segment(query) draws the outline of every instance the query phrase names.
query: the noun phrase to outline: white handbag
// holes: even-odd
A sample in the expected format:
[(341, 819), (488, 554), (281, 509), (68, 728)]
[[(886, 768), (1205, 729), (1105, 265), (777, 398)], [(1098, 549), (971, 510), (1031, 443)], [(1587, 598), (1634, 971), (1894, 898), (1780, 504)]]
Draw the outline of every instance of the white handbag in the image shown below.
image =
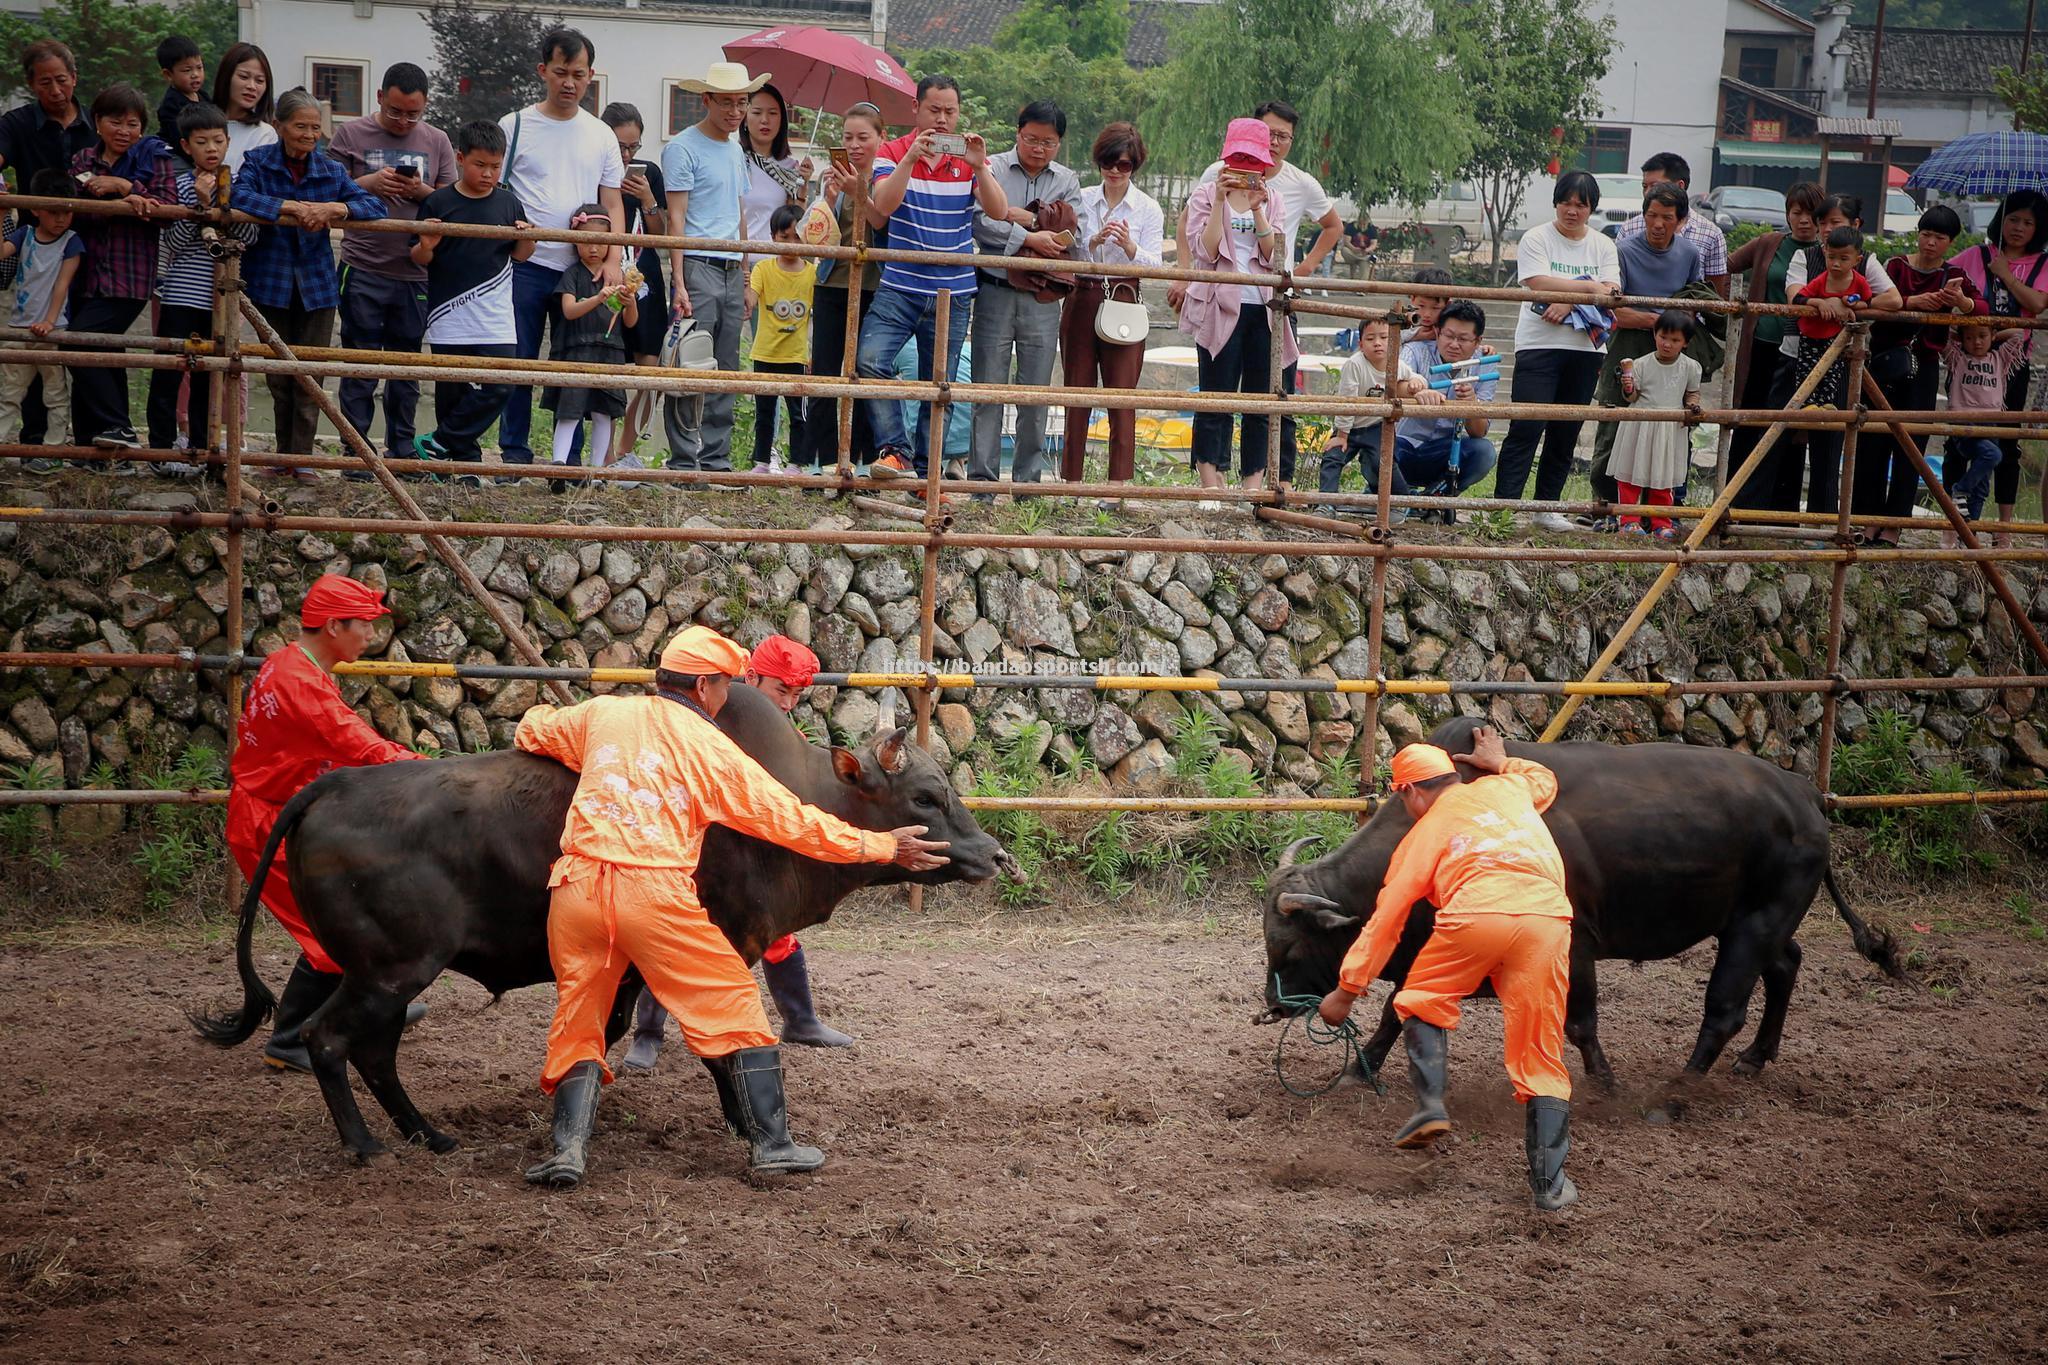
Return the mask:
[[(1105, 296), (1096, 313), (1094, 327), (1098, 339), (1109, 344), (1124, 345), (1144, 342), (1148, 336), (1150, 328), (1149, 314), (1137, 297), (1137, 287), (1134, 283), (1113, 281), (1105, 286)], [(1115, 292), (1120, 288), (1128, 288), (1132, 297), (1127, 301), (1118, 299)]]

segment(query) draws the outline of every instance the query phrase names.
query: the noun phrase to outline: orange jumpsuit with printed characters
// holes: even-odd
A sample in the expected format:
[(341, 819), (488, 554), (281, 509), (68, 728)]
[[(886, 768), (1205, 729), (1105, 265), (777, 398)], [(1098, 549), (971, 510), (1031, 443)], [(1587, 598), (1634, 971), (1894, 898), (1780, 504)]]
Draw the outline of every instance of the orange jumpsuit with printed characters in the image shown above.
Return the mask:
[(752, 972), (700, 904), (694, 878), (708, 824), (721, 824), (828, 863), (887, 862), (896, 854), (893, 835), (860, 829), (799, 800), (693, 706), (660, 696), (605, 697), (560, 710), (543, 705), (527, 712), (516, 734), (516, 747), (558, 760), (581, 774), (551, 877), (549, 944), (559, 993), (541, 1083), (547, 1094), (579, 1062), (597, 1061), (606, 1080), (604, 1027), (625, 967), (636, 964), (656, 1000), (674, 1016), (690, 1049), (702, 1058), (776, 1044)]
[(1342, 964), (1339, 983), (1352, 994), (1363, 996), (1397, 946), (1413, 904), (1425, 900), (1437, 906), (1434, 929), (1392, 1001), (1396, 1014), (1452, 1030), (1460, 1019), (1460, 1002), (1490, 976), (1503, 1010), (1506, 1068), (1521, 1102), (1539, 1094), (1569, 1100), (1571, 1083), (1562, 1056), (1572, 914), (1561, 855), (1540, 814), (1555, 801), (1556, 776), (1539, 763), (1509, 757), (1501, 772), (1448, 788), (1413, 827), (1394, 851), (1374, 912)]
[[(335, 680), (300, 644), (291, 644), (272, 653), (260, 668), (247, 694), (237, 747), (232, 762), (226, 829), (227, 845), (245, 877), (252, 880), (264, 846), (284, 805), (306, 785), (332, 769), (425, 757), (377, 733), (344, 703)], [(331, 975), (342, 970), (319, 945), (291, 894), (281, 849), (264, 884), (262, 900), (303, 949), (310, 967)]]

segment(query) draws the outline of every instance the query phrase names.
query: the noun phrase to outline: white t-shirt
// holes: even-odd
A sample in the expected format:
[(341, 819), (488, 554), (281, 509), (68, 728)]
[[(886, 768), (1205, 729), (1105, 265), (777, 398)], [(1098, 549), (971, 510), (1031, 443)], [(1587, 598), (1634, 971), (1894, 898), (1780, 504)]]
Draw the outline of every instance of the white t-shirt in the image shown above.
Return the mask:
[[(580, 108), (572, 119), (558, 120), (533, 105), (499, 120), (509, 142), (504, 182), (524, 208), (527, 221), (540, 228), (567, 229), (570, 217), (584, 205), (599, 202), (599, 189), (622, 186), (624, 169), (616, 134), (599, 119)], [(575, 260), (574, 248), (566, 242), (540, 242), (529, 259), (533, 265), (563, 271)]]
[[(1287, 251), (1287, 263), (1290, 268), (1300, 258), (1294, 255), (1298, 228), (1303, 221), (1318, 222), (1333, 208), (1333, 202), (1315, 177), (1288, 161), (1267, 178), (1267, 186), (1274, 202), (1268, 207), (1268, 219), (1278, 231)], [(1198, 183), (1208, 183), (1215, 180), (1223, 164), (1219, 160), (1208, 167)]]
[[(1553, 221), (1525, 232), (1518, 249), (1518, 278), (1523, 284), (1535, 277), (1556, 276), (1571, 279), (1589, 277), (1618, 287), (1621, 281), (1619, 257), (1614, 241), (1589, 225), (1578, 241), (1565, 237)], [(1515, 341), (1517, 351), (1554, 349), (1593, 352), (1598, 350), (1586, 332), (1565, 323), (1551, 323), (1527, 305), (1517, 305)]]
[[(1788, 300), (1796, 301), (1795, 296), (1809, 281), (1808, 260), (1809, 249), (1802, 248), (1794, 251), (1787, 264), (1785, 291)], [(1869, 284), (1873, 298), (1897, 290), (1896, 284), (1874, 255), (1866, 253), (1860, 269)], [(1786, 334), (1780, 345), (1781, 354), (1797, 358), (1801, 336), (1796, 326), (1796, 319), (1786, 319)], [(1813, 250), (1820, 250), (1817, 243)]]
[(231, 119), (228, 124), (228, 148), (224, 163), (231, 174), (239, 172), (244, 158), (251, 149), (279, 142), (279, 137), (274, 127), (268, 120), (251, 124)]
[[(1383, 373), (1361, 351), (1354, 351), (1340, 367), (1337, 397), (1386, 398), (1389, 385)], [(1341, 443), (1347, 441), (1351, 432), (1377, 429), (1382, 419), (1377, 416), (1355, 416), (1339, 414), (1332, 418), (1331, 439)], [(1405, 356), (1396, 356), (1397, 383), (1419, 378)]]
[[(769, 224), (773, 211), (789, 201), (783, 186), (746, 156), (742, 146), (746, 175), (746, 184), (741, 196), (742, 222), (742, 237), (746, 240), (771, 240)], [(796, 157), (788, 157), (780, 163), (787, 169), (794, 171), (799, 163)], [(744, 263), (749, 274), (753, 264), (767, 258), (749, 255)], [(736, 143), (745, 136), (743, 129), (735, 138)]]
[[(1256, 210), (1235, 210), (1220, 195), (1215, 210), (1226, 214), (1225, 239), (1235, 270), (1241, 273), (1262, 273), (1258, 261), (1258, 239)], [(1241, 299), (1246, 305), (1262, 306), (1264, 297), (1259, 286), (1239, 285)]]

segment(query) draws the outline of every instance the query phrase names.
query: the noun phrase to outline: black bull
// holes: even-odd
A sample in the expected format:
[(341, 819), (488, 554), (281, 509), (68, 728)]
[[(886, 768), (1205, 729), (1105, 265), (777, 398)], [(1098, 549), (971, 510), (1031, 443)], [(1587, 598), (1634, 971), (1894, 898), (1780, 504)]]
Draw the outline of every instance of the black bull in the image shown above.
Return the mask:
[[(1672, 958), (1711, 936), (1719, 940), (1699, 1036), (1686, 1071), (1706, 1072), (1743, 1026), (1758, 977), (1764, 983), (1765, 1009), (1755, 1037), (1737, 1060), (1737, 1072), (1752, 1073), (1776, 1057), (1802, 953), (1793, 936), (1823, 883), (1848, 925), (1858, 952), (1893, 976), (1902, 975), (1890, 935), (1870, 930), (1843, 899), (1829, 867), (1829, 828), (1814, 784), (1761, 760), (1732, 752), (1671, 744), (1508, 744), (1509, 754), (1544, 762), (1559, 778), (1559, 796), (1544, 818), (1561, 852), (1574, 914), (1565, 1036), (1581, 1051), (1587, 1076), (1611, 1091), (1615, 1078), (1598, 1039), (1596, 960)], [(1311, 863), (1292, 864), (1293, 848), (1269, 882), (1264, 923), (1267, 950), (1266, 1019), (1283, 1017), (1274, 982), (1289, 996), (1321, 996), (1336, 986), (1339, 964), (1371, 913), (1393, 851), (1412, 824), (1403, 804), (1391, 801), (1337, 850)], [(1418, 901), (1382, 977), (1398, 986), (1432, 930), (1435, 907)], [(1429, 739), (1454, 754), (1469, 753), (1476, 722), (1460, 718), (1441, 725)], [(1376, 1073), (1399, 1030), (1390, 1002), (1364, 1052)]]
[[(204, 1036), (225, 1047), (245, 1042), (275, 1006), (251, 959), (251, 934), (264, 878), (285, 836), (290, 886), (315, 935), (344, 971), (343, 983), (304, 1029), (310, 1058), (345, 1146), (362, 1158), (385, 1150), (368, 1132), (346, 1076), (351, 1062), (406, 1138), (444, 1152), (456, 1144), (419, 1114), (400, 1082), (395, 1062), (406, 1004), (448, 969), (471, 977), (495, 994), (553, 979), (547, 941), (548, 881), (577, 779), (566, 767), (531, 754), (507, 753), (334, 771), (306, 787), (282, 811), (242, 907), (236, 957), (245, 995), (240, 1010), (192, 1021)], [(826, 920), (840, 901), (863, 886), (987, 880), (1015, 864), (961, 803), (937, 765), (898, 729), (857, 750), (811, 746), (769, 699), (737, 683), (715, 723), (800, 798), (865, 829), (927, 825), (929, 839), (950, 841), (947, 867), (915, 874), (886, 864), (825, 864), (714, 824), (707, 832), (696, 879), (701, 903), (750, 965), (779, 937)], [(622, 1035), (639, 991), (638, 973), (629, 973), (615, 998), (606, 1045)]]

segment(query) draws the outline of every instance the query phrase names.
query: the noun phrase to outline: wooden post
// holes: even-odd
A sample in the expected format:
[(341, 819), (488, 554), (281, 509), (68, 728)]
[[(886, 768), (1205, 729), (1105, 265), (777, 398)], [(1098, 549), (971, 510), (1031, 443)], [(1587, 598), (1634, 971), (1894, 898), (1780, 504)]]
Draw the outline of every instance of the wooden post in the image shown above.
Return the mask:
[[(950, 390), (954, 375), (949, 343), (952, 290), (942, 287), (935, 300), (933, 372), (940, 390), (930, 409), (927, 470), (924, 488), (924, 524), (928, 539), (924, 547), (920, 589), (919, 661), (928, 681), (913, 694), (917, 745), (928, 750), (934, 700), (932, 654), (935, 647), (936, 579), (946, 519), (940, 488), (951, 402)], [(914, 884), (910, 889), (909, 906), (914, 913), (923, 910), (923, 887)]]
[[(857, 255), (850, 263), (847, 284), (847, 307), (841, 377), (850, 384), (858, 380), (857, 357), (859, 343), (861, 303), (865, 264), (864, 255)], [(852, 476), (851, 445), (856, 398), (843, 394), (837, 401), (838, 433), (837, 471), (842, 480)], [(866, 217), (867, 187), (864, 181), (856, 184), (854, 190), (854, 247), (864, 253), (867, 244), (868, 228)]]
[[(1865, 408), (1859, 401), (1854, 405), (1858, 421), (1843, 433), (1838, 490), (1838, 512), (1835, 536), (1838, 545), (1846, 549), (1851, 543), (1851, 523), (1855, 461)], [(1825, 671), (1830, 680), (1839, 675), (1845, 610), (1845, 588), (1849, 562), (1845, 559), (1833, 565)], [(1816, 779), (1820, 792), (1829, 792), (1840, 694), (1832, 689), (1824, 695)], [(1861, 392), (1868, 349), (1868, 324), (1859, 324), (1852, 329), (1852, 339), (1847, 352), (1847, 373), (1843, 392), (1853, 401)]]
[[(1361, 790), (1370, 789), (1376, 769), (1378, 720), (1384, 689), (1383, 649), (1386, 583), (1389, 560), (1380, 556), (1373, 561), (1368, 609), (1368, 667), (1374, 681), (1381, 685), (1367, 694), (1360, 735), (1355, 748), (1359, 761)], [(1383, 542), (1391, 538), (1391, 488), (1394, 466), (1394, 434), (1399, 418), (1389, 415), (1381, 418), (1377, 479), (1374, 535)], [(1371, 813), (1360, 811), (1359, 822), (1363, 823)]]

